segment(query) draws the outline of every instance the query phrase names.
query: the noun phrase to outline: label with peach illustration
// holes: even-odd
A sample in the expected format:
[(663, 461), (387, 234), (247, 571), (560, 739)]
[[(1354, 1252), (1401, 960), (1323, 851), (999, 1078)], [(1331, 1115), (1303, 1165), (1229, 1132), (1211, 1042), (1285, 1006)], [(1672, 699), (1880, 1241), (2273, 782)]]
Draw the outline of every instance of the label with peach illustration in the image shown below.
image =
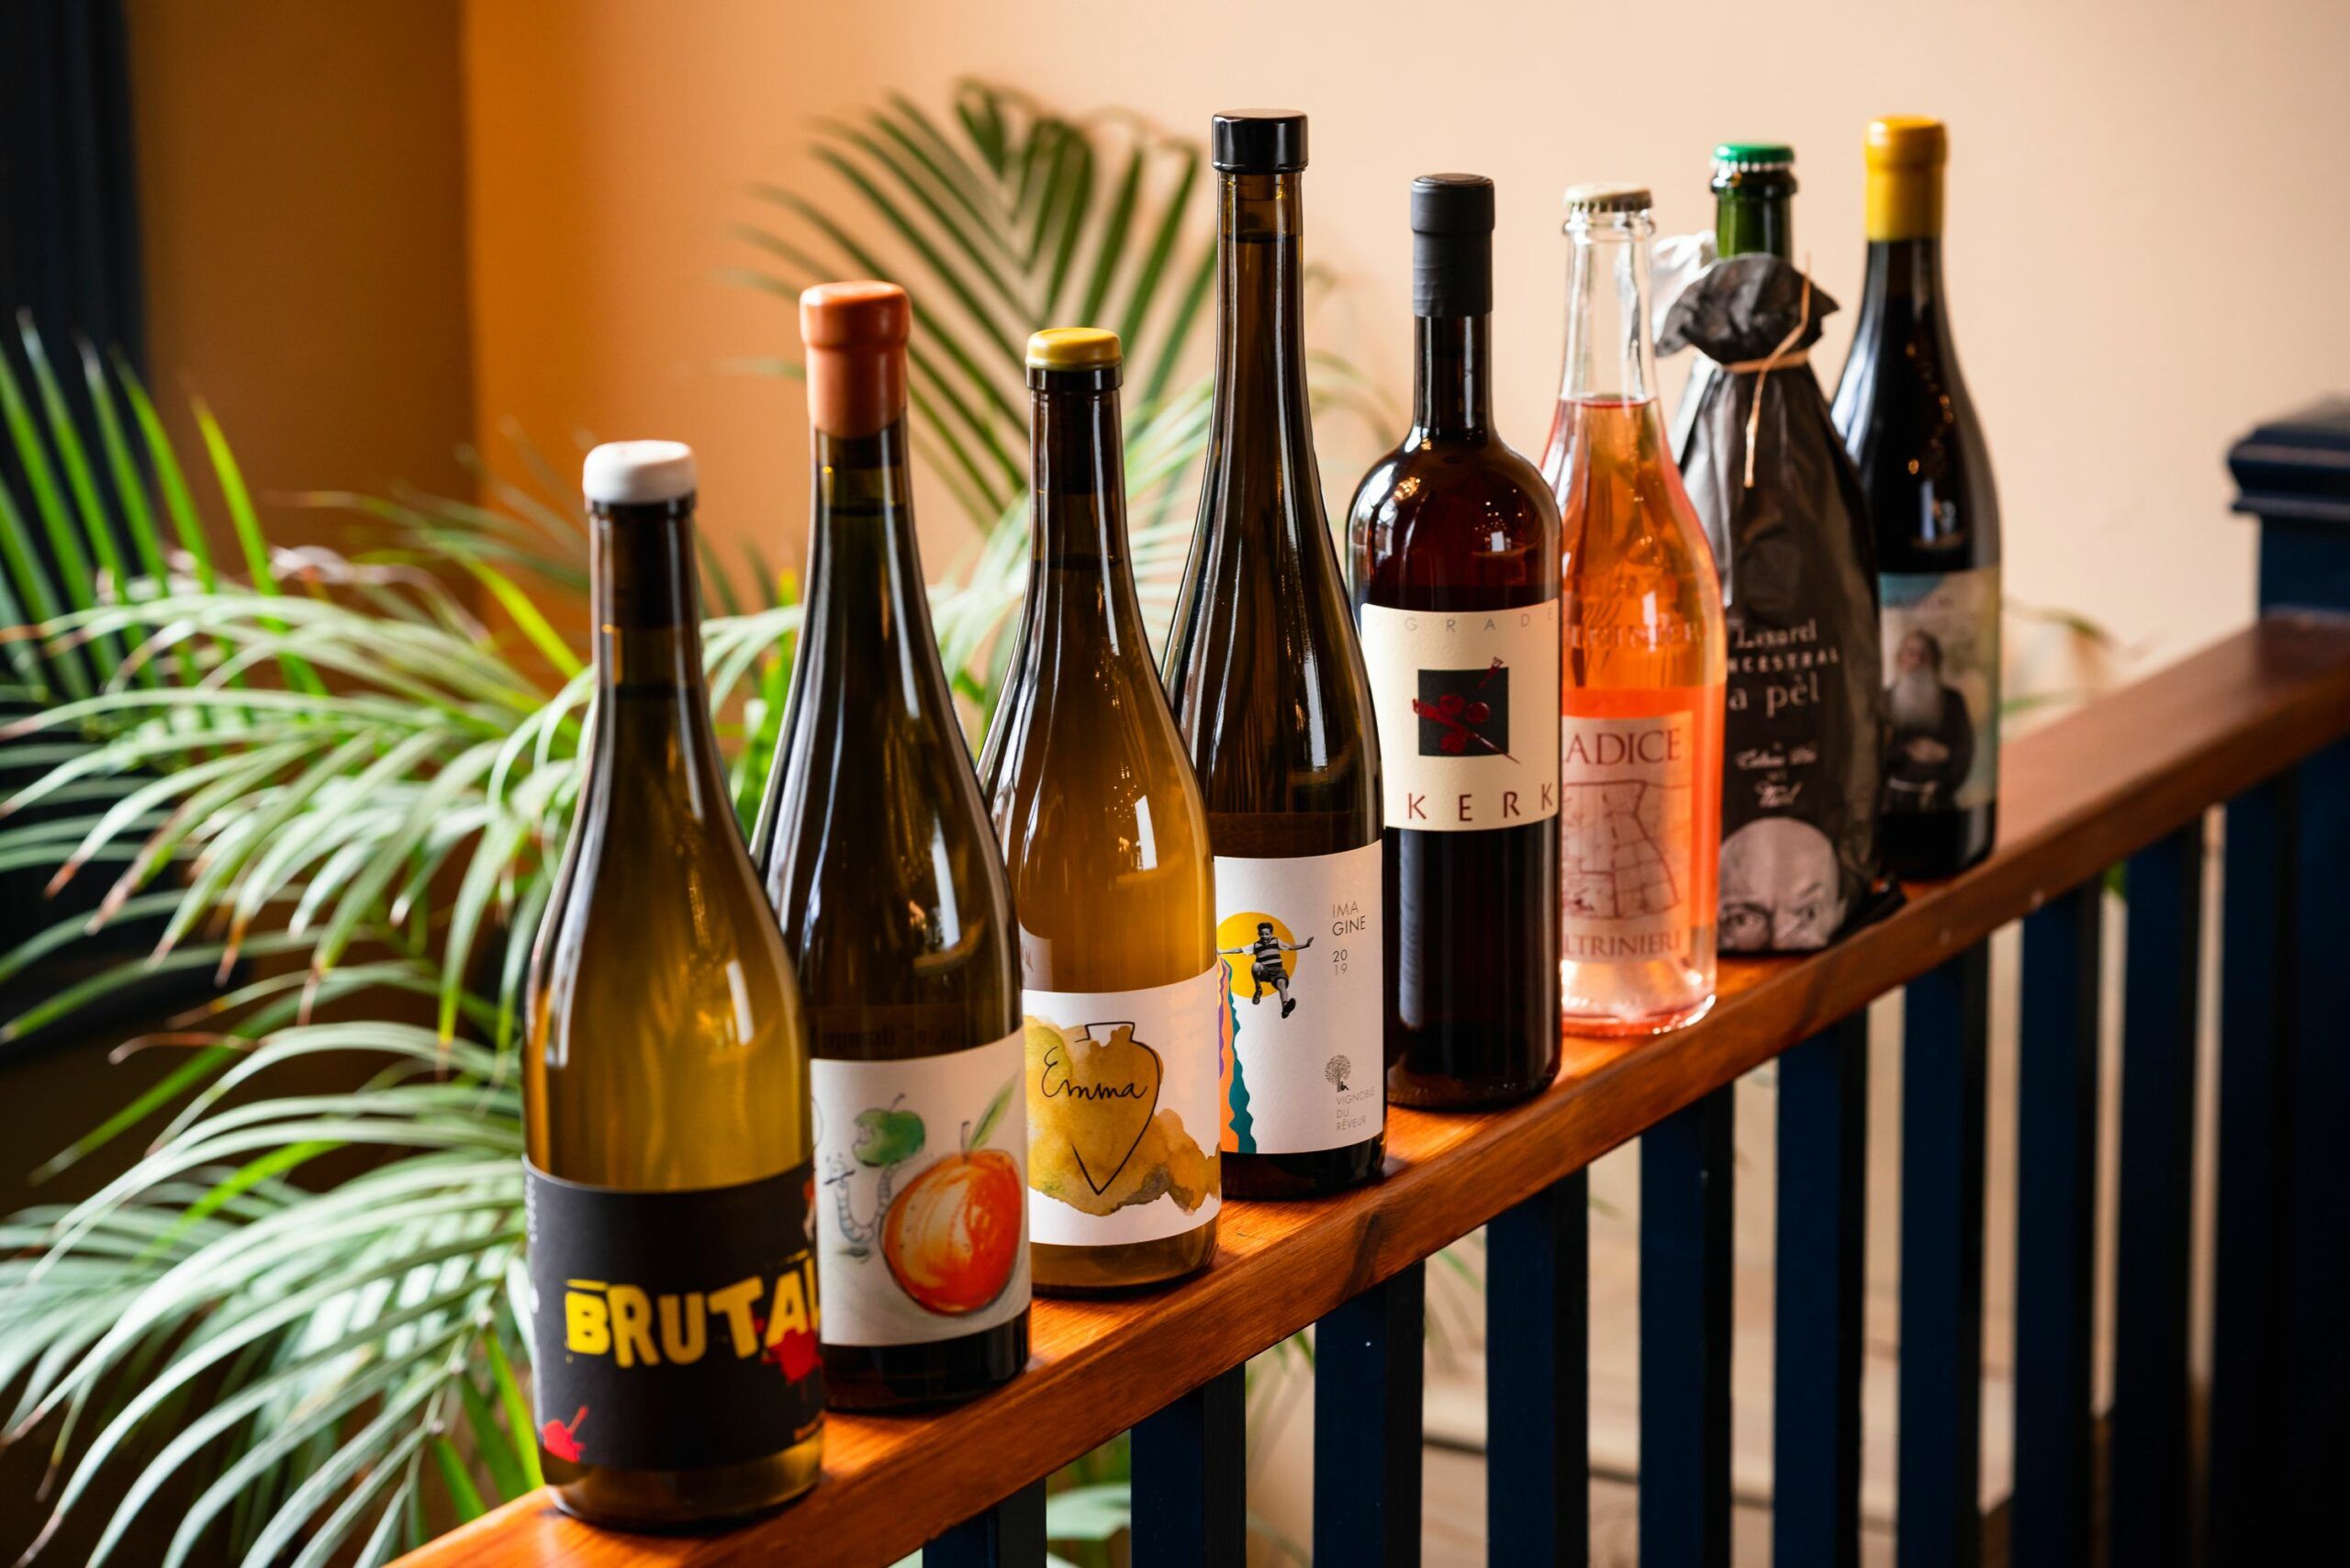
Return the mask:
[(815, 1434), (822, 1422), (822, 1385), (811, 1221), (814, 1174), (806, 1163), (744, 1184), (677, 1192), (626, 1192), (564, 1181), (525, 1164), (529, 1311), (539, 1439), (545, 1454), (567, 1463), (674, 1472), (771, 1456)]
[(1030, 1301), (1024, 1172), (1028, 1142), (1021, 1033), (990, 1043), (937, 1056), (876, 1061), (817, 1059), (811, 1065), (819, 1187), (817, 1229), (824, 1343), (870, 1347), (931, 1342), (975, 1334), (1019, 1316)]
[(1227, 972), (1220, 960), (1200, 976), (1170, 985), (1102, 994), (1024, 991), (1031, 1234), (1037, 1242), (1100, 1247), (1185, 1234), (1211, 1221), (1221, 1204), (1218, 1157)]

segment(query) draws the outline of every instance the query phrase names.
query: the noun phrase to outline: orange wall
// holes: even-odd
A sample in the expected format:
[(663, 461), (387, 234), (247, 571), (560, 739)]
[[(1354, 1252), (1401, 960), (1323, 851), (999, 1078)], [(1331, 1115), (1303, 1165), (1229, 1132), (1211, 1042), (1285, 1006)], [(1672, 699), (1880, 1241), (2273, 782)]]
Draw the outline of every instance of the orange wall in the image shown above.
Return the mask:
[[(475, 434), (464, 191), (465, 172), (457, 0), (237, 0), (233, 5), (136, 0), (129, 6), (132, 78), (151, 328), (151, 378), (194, 470), (204, 468), (181, 389), (201, 392), (221, 420), (277, 539), (287, 541), (341, 538), (340, 518), (281, 505), (271, 498), (314, 487), (368, 489), (401, 479), (453, 495), (471, 492), (455, 452)], [(216, 494), (199, 478), (198, 502), (224, 526)]]
[[(202, 6), (133, 0), (133, 47), (157, 380), (192, 379), (219, 408), (260, 490), (465, 482), (451, 451), (472, 438), (511, 473), (506, 431), (524, 430), (568, 480), (581, 440), (670, 433), (701, 448), (710, 532), (796, 554), (805, 525), (805, 435), (797, 386), (728, 367), (792, 347), (791, 309), (723, 276), (755, 257), (728, 226), (772, 214), (747, 193), (757, 179), (829, 190), (803, 150), (810, 119), (901, 87), (934, 104), (965, 73), (1026, 88), (1069, 110), (1124, 104), (1187, 134), (1225, 103), (1294, 102), (1315, 115), (1308, 251), (1337, 281), (1315, 310), (1312, 337), (1397, 389), (1407, 366), (1403, 185), (1425, 168), (1473, 167), (1501, 182), (1499, 398), (1506, 433), (1538, 444), (1556, 370), (1562, 265), (1555, 194), (1580, 177), (1648, 178), (1668, 231), (1706, 221), (1705, 150), (1721, 136), (1785, 137), (1801, 151), (1798, 241), (1825, 288), (1850, 305), (1859, 276), (1857, 130), (1870, 113), (1923, 107), (1953, 121), (1950, 265), (1958, 329), (2008, 499), (2011, 588), (2022, 600), (2086, 610), (2149, 657), (2177, 652), (2238, 622), (2249, 610), (2250, 533), (2225, 515), (2224, 443), (2255, 420), (2350, 379), (2350, 302), (2332, 274), (2350, 236), (2324, 148), (2350, 141), (2350, 9), (2323, 0), (1931, 6), (1903, 0), (1807, 0), (1769, 12), (1707, 0), (1624, 6), (1496, 0), (1433, 27), (1424, 0), (1129, 6), (1057, 0), (874, 0), (855, 9), (758, 0), (247, 0)], [(1325, 484), (1339, 503), (1379, 436), (1343, 419), (1324, 429)], [(942, 494), (925, 508), (934, 566), (962, 534)], [(1819, 362), (1836, 364), (1845, 333), (1834, 323)]]
[[(1539, 444), (1557, 365), (1563, 258), (1556, 195), (1574, 179), (1638, 177), (1655, 183), (1667, 231), (1707, 222), (1707, 150), (1721, 137), (1788, 138), (1801, 151), (1798, 241), (1825, 288), (1851, 306), (1860, 271), (1858, 134), (1871, 113), (1923, 108), (1953, 123), (1949, 263), (1959, 337), (2004, 484), (2014, 593), (2093, 613), (2146, 654), (2175, 653), (2241, 622), (2250, 609), (2250, 532), (2226, 516), (2222, 448), (2253, 420), (2350, 379), (2350, 300), (2333, 276), (2350, 237), (2329, 148), (2350, 142), (2350, 9), (2326, 0), (2092, 0), (2069, 6), (1816, 0), (1768, 8), (1704, 0), (1606, 5), (1523, 0), (1433, 9), (1422, 0), (1107, 6), (1086, 0), (873, 0), (854, 8), (742, 0), (470, 0), (465, 16), (474, 225), (475, 398), (486, 438), (510, 414), (543, 438), (671, 433), (702, 446), (712, 529), (796, 545), (804, 527), (804, 435), (795, 388), (723, 374), (722, 362), (789, 345), (790, 311), (720, 278), (749, 256), (726, 226), (755, 213), (751, 180), (808, 181), (807, 121), (899, 87), (933, 103), (963, 73), (1013, 84), (1070, 109), (1125, 104), (1189, 134), (1225, 104), (1293, 103), (1315, 116), (1308, 253), (1340, 280), (1315, 315), (1315, 338), (1397, 386), (1408, 365), (1404, 185), (1425, 169), (1474, 168), (1501, 183), (1499, 385), (1505, 433)], [(1325, 433), (1325, 484), (1341, 505), (1371, 441), (1341, 426)], [(1845, 342), (1840, 324), (1818, 358), (1832, 370)]]

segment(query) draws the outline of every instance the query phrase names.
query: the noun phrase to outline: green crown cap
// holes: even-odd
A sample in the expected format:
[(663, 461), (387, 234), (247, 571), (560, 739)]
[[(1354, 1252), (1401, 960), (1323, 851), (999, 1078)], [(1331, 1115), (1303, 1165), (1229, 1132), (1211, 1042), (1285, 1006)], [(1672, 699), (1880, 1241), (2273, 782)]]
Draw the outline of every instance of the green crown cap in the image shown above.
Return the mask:
[(1713, 161), (1717, 166), (1743, 171), (1791, 167), (1796, 159), (1793, 148), (1785, 144), (1761, 142), (1723, 142), (1714, 149)]

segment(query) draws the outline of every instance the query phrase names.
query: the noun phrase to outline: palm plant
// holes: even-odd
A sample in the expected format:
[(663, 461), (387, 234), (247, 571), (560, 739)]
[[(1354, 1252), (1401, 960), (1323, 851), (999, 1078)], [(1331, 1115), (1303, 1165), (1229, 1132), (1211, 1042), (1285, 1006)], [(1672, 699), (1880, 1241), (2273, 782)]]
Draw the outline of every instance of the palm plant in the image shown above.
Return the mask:
[[(55, 962), (97, 928), (157, 918), (162, 934), (143, 965), (209, 976), (216, 994), (151, 1039), (185, 1054), (161, 1082), (48, 1162), (53, 1172), (161, 1118), (131, 1168), (83, 1202), (28, 1211), (0, 1226), (0, 1394), (11, 1436), (49, 1438), (52, 1521), (111, 1506), (91, 1560), (115, 1555), (136, 1512), (168, 1484), (192, 1490), (166, 1559), (375, 1562), (539, 1481), (510, 1285), (520, 1243), (520, 1109), (513, 1068), (525, 964), (574, 800), (591, 672), (521, 582), (577, 592), (586, 539), (568, 486), (523, 451), (523, 484), (486, 476), (480, 505), (419, 496), (311, 498), (362, 512), (381, 543), (352, 554), (273, 549), (224, 433), (200, 404), (195, 420), (239, 562), (216, 562), (194, 485), (152, 400), (129, 367), (81, 353), (88, 416), (76, 418), (41, 340), (23, 329), (24, 376), (0, 358), (0, 420), (27, 481), (30, 520), (0, 490), (0, 620), (7, 692), (31, 711), (0, 732), (27, 782), (0, 805), (0, 864), (112, 879), (95, 916), (60, 921), (0, 958), (0, 980)], [(1147, 594), (1164, 607), (1183, 531), (1165, 503), (1205, 442), (1205, 384), (1178, 380), (1212, 274), (1194, 208), (1200, 153), (1121, 115), (1070, 120), (1001, 89), (964, 84), (941, 118), (905, 99), (819, 128), (818, 157), (840, 180), (828, 200), (763, 190), (781, 222), (744, 231), (762, 261), (745, 278), (778, 292), (844, 273), (905, 277), (922, 302), (912, 374), (923, 455), (973, 525), (971, 543), (933, 598), (944, 656), (976, 721), (990, 703), (1025, 570), (1020, 347), (1028, 329), (1055, 318), (1112, 320), (1129, 341), (1129, 470)], [(772, 755), (799, 612), (787, 583), (751, 551), (747, 578), (704, 558), (707, 665), (746, 820)], [(0, 1042), (67, 1018), (124, 977), (101, 973), (0, 1024)], [(359, 1086), (330, 1096), (278, 1088), (290, 1070), (327, 1058)], [(470, 584), (503, 618), (495, 632), (451, 583)]]

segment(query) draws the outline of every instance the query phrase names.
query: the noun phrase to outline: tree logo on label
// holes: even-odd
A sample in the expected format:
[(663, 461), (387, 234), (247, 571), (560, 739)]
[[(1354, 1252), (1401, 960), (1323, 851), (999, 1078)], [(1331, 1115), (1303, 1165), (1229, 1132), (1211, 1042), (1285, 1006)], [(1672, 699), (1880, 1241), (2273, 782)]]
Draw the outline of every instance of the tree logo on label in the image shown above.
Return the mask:
[(1417, 752), (1421, 756), (1494, 756), (1509, 757), (1509, 669), (1498, 656), (1486, 667), (1467, 669), (1423, 668), (1417, 672), (1417, 694), (1410, 706), (1417, 720)]

